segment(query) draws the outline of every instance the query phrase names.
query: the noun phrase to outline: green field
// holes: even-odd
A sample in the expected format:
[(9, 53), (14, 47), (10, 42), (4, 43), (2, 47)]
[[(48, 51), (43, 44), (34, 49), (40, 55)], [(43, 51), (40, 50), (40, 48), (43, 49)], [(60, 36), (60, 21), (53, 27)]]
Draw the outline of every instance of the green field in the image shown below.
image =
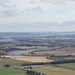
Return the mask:
[(67, 63), (65, 64), (59, 64), (60, 67), (71, 68), (71, 69), (75, 69), (75, 63)]
[(52, 57), (51, 59), (59, 61), (64, 60), (71, 60), (75, 59), (75, 57)]
[(4, 65), (7, 64), (12, 65), (16, 65), (28, 63), (28, 62), (21, 61), (17, 60), (5, 59), (0, 59), (0, 65)]
[(50, 66), (41, 66), (43, 67), (38, 67), (34, 68), (35, 71), (41, 73), (48, 75), (75, 75), (75, 71), (73, 70), (72, 70), (61, 68)]
[(14, 46), (13, 48), (25, 49), (27, 49), (36, 48), (32, 46), (32, 47), (20, 46)]
[(13, 69), (1, 68), (0, 69), (0, 75), (29, 75), (27, 74), (26, 73), (26, 72), (21, 70)]
[(47, 46), (34, 46), (30, 47), (22, 46), (13, 46), (13, 48), (25, 49), (30, 49), (41, 48), (47, 48)]

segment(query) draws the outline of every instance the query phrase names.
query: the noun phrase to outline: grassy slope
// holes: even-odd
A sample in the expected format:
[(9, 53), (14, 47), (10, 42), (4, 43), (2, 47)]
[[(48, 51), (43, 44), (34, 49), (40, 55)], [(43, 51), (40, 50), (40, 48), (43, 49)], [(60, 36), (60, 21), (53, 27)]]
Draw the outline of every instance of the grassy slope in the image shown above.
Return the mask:
[(75, 69), (75, 63), (68, 63), (66, 64), (59, 64), (60, 67), (71, 68), (71, 69)]
[(75, 75), (75, 71), (67, 69), (55, 67), (49, 66), (42, 66), (44, 67), (38, 67), (33, 69), (37, 72), (38, 72), (48, 75)]
[(0, 75), (27, 75), (25, 71), (14, 69), (12, 69), (0, 68)]
[(27, 62), (15, 60), (7, 59), (0, 59), (0, 65), (5, 65), (6, 64), (13, 65), (17, 65), (25, 63), (27, 63)]

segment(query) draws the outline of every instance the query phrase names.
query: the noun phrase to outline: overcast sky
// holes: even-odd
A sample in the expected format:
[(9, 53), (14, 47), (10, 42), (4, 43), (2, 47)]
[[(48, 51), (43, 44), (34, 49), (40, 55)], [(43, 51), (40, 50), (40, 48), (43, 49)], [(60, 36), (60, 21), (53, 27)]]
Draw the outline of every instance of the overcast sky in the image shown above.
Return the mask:
[(75, 0), (0, 0), (0, 32), (34, 32), (49, 31), (75, 31)]

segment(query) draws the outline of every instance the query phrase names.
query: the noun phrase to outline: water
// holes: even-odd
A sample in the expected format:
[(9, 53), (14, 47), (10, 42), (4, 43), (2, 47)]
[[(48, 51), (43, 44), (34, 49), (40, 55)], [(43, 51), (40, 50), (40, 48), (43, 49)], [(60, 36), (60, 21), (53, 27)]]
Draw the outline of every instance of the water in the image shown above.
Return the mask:
[(11, 52), (8, 53), (8, 55), (15, 56), (25, 56), (21, 54), (26, 53), (39, 50), (42, 49), (47, 49), (45, 48), (38, 48), (40, 49), (36, 49), (28, 50), (23, 50)]
[(9, 38), (11, 39), (0, 39), (0, 42), (14, 42), (16, 40)]
[(24, 56), (21, 54), (25, 53), (37, 50), (38, 49), (33, 49), (35, 50), (26, 50), (22, 51), (24, 50), (21, 51), (9, 52), (8, 55), (15, 56)]

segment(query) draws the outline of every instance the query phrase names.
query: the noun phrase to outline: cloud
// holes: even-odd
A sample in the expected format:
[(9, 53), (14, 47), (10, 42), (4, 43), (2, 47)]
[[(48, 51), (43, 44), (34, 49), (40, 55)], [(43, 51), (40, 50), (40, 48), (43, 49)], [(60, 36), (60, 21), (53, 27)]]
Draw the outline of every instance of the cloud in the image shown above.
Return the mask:
[[(4, 25), (0, 26), (0, 31), (5, 31), (14, 32), (32, 32), (30, 31), (34, 32), (45, 31), (74, 31), (75, 29), (75, 21), (65, 21), (61, 22), (41, 22), (27, 23), (11, 23)], [(3, 29), (4, 30), (2, 30), (2, 29)]]
[(0, 0), (0, 17), (7, 16), (13, 16), (17, 15), (16, 4), (15, 4), (8, 0)]
[(37, 3), (37, 1), (31, 0), (30, 3), (33, 4)]
[[(0, 0), (0, 17), (7, 16), (16, 16), (22, 14), (23, 14), (27, 11), (42, 11), (43, 9), (37, 4), (38, 5), (31, 4), (35, 2), (37, 2), (32, 0), (32, 1), (29, 0), (29, 2), (25, 0), (22, 1), (18, 0), (20, 1), (14, 0), (15, 1), (7, 0)], [(30, 2), (31, 2), (31, 3), (30, 4)]]
[[(36, 11), (37, 12), (37, 11), (44, 11), (44, 10), (49, 10), (49, 8), (51, 9), (51, 6), (49, 6), (50, 4), (52, 4), (54, 5), (57, 4), (57, 5), (63, 5), (66, 4), (68, 1), (75, 1), (75, 0), (0, 0), (0, 18), (1, 16), (17, 16), (17, 15), (25, 14), (27, 10), (29, 13), (30, 11), (33, 12), (33, 11)], [(48, 4), (49, 4), (49, 5)]]
[(75, 0), (63, 0), (66, 1), (75, 1)]
[(49, 22), (27, 22), (29, 23), (24, 22), (14, 23), (10, 23), (6, 25), (16, 26), (14, 25), (21, 26), (29, 26), (27, 27), (32, 26), (36, 26), (34, 27), (39, 26), (37, 27), (41, 26), (40, 27), (46, 26), (44, 27), (62, 27), (71, 26), (75, 26), (75, 21), (74, 20), (72, 21), (67, 21), (55, 22), (56, 21), (52, 22), (51, 21)]
[(16, 7), (16, 4), (14, 4), (10, 1), (6, 0), (0, 0), (0, 6), (5, 7)]
[(32, 7), (34, 8), (30, 8), (25, 11), (42, 11), (44, 10), (40, 7)]
[(65, 2), (64, 0), (40, 0), (40, 1), (45, 3), (48, 4), (49, 3), (54, 4), (58, 4), (62, 5), (66, 3)]
[(10, 8), (12, 9), (8, 8), (7, 9), (1, 10), (0, 11), (0, 17), (11, 16), (16, 16), (21, 13), (23, 12), (21, 12), (16, 9)]
[(71, 26), (75, 26), (75, 21), (65, 21), (60, 23), (62, 24), (60, 25)]
[(43, 3), (50, 4), (48, 3), (52, 4), (63, 5), (64, 5), (69, 1), (75, 1), (75, 0), (40, 0), (40, 2), (45, 2)]
[(0, 22), (0, 26), (2, 23), (3, 22)]
[(2, 11), (4, 15), (5, 14), (7, 16), (16, 16), (18, 13), (14, 10), (7, 9), (7, 10)]

